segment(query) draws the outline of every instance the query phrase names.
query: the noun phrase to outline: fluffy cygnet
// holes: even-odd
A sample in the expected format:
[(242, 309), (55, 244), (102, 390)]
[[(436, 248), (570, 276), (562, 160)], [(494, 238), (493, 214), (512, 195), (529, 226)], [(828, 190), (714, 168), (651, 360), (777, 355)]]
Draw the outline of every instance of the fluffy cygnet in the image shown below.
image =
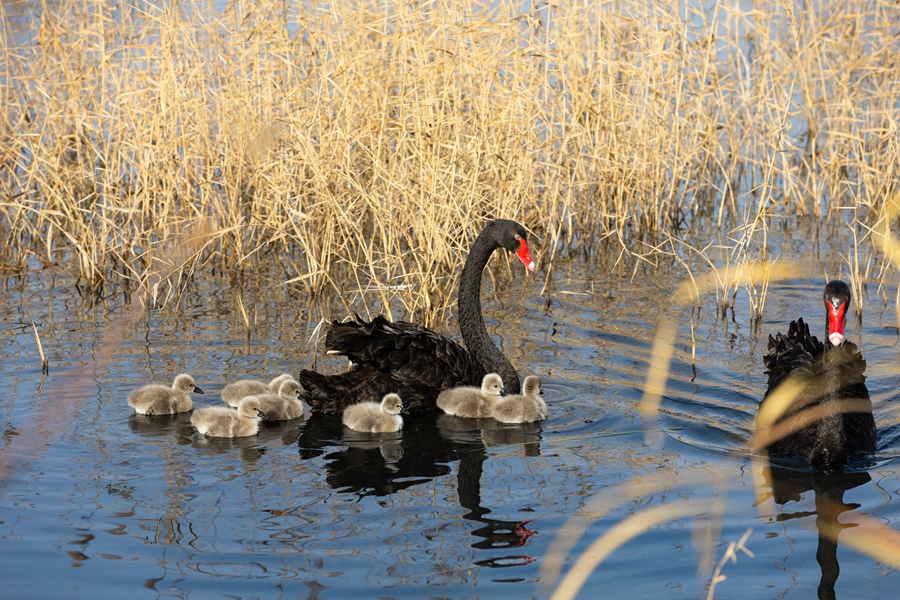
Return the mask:
[(501, 399), (495, 404), (493, 416), (499, 421), (506, 423), (528, 423), (546, 419), (548, 415), (547, 405), (541, 397), (543, 393), (539, 377), (529, 375), (524, 382), (522, 395), (512, 395)]
[(127, 401), (129, 406), (133, 408), (139, 414), (155, 415), (172, 414), (190, 411), (192, 407), (191, 392), (203, 394), (202, 390), (196, 386), (192, 377), (186, 374), (180, 374), (175, 378), (172, 388), (159, 384), (152, 384), (136, 389), (129, 394)]
[(278, 421), (289, 420), (301, 417), (304, 411), (303, 405), (299, 399), (301, 391), (301, 386), (295, 380), (287, 380), (281, 383), (278, 394), (265, 394), (256, 396), (266, 417), (266, 421)]
[(267, 417), (261, 409), (260, 403), (255, 396), (248, 396), (241, 400), (237, 410), (224, 407), (211, 407), (199, 409), (192, 414), (191, 423), (196, 427), (200, 434), (210, 437), (235, 438), (256, 435), (259, 430), (258, 422)]
[(399, 413), (408, 413), (403, 407), (401, 398), (396, 394), (386, 394), (381, 403), (365, 402), (351, 405), (346, 408), (343, 415), (343, 424), (352, 429), (358, 431), (378, 433), (383, 432), (395, 432), (401, 429), (403, 425), (403, 420)]
[(253, 395), (257, 396), (265, 394), (278, 394), (281, 386), (283, 382), (293, 380), (292, 374), (282, 374), (277, 377), (267, 384), (263, 382), (255, 380), (242, 380), (231, 383), (225, 386), (221, 392), (221, 396), (224, 401), (231, 406), (237, 407), (242, 399), (248, 396)]
[(481, 388), (471, 387), (460, 387), (442, 391), (437, 398), (437, 406), (449, 414), (461, 417), (478, 418), (492, 417), (494, 404), (500, 399), (504, 391), (502, 378), (493, 372), (484, 377)]

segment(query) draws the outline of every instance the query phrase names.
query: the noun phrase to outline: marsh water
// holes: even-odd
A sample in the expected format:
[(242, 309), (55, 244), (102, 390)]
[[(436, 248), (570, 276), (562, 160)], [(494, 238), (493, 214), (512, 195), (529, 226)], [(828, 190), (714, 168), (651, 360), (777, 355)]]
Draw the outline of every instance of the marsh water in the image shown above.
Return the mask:
[[(640, 528), (639, 535), (613, 552), (589, 577), (580, 597), (706, 598), (712, 567), (747, 530), (746, 553), (724, 566), (716, 598), (882, 598), (898, 586), (893, 568), (818, 534), (829, 523), (851, 528), (863, 517), (882, 526), (900, 528), (900, 472), (894, 404), (900, 354), (894, 287), (868, 286), (861, 321), (851, 319), (849, 334), (864, 350), (879, 431), (878, 449), (870, 459), (831, 474), (783, 464), (767, 478), (744, 450), (766, 381), (761, 361), (767, 336), (801, 315), (820, 328), (823, 277), (841, 266), (838, 256), (804, 256), (806, 276), (771, 284), (762, 318), (754, 321), (742, 291), (733, 311), (717, 312), (714, 298), (705, 298), (700, 309), (673, 307), (672, 293), (686, 272), (663, 265), (616, 270), (587, 255), (558, 260), (550, 276), (540, 268), (535, 276), (496, 260), (484, 282), (484, 311), (489, 329), (522, 374), (541, 375), (551, 416), (541, 424), (515, 425), (434, 415), (411, 417), (399, 434), (363, 435), (344, 429), (336, 417), (315, 414), (296, 421), (264, 424), (258, 437), (214, 441), (195, 434), (186, 415), (150, 418), (136, 415), (125, 405), (128, 392), (148, 382), (170, 383), (176, 373), (189, 372), (205, 392), (194, 406), (215, 405), (225, 383), (247, 377), (265, 379), (311, 366), (334, 373), (346, 367), (340, 360), (323, 358), (316, 328), (322, 320), (346, 316), (342, 302), (316, 303), (280, 283), (274, 270), (231, 279), (196, 276), (177, 301), (146, 313), (123, 292), (83, 296), (67, 272), (36, 269), (4, 279), (0, 303), (0, 418), (3, 478), (0, 488), (1, 596), (12, 598), (80, 597), (453, 598), (545, 597), (553, 583), (540, 569), (558, 533), (577, 534), (560, 558), (564, 573), (595, 539), (634, 516), (666, 504), (690, 505), (688, 513)], [(659, 415), (649, 419), (638, 410), (658, 323), (670, 319), (677, 323), (673, 365)], [(50, 365), (43, 374), (30, 319), (34, 320)], [(455, 318), (442, 327), (455, 338)], [(825, 500), (844, 503), (826, 510)]]

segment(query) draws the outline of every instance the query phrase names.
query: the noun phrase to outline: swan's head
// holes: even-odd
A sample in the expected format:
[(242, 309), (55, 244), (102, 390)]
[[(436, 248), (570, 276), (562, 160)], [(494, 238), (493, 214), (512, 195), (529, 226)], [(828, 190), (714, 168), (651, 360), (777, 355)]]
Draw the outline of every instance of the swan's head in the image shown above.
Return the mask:
[(536, 398), (536, 397), (544, 394), (541, 386), (540, 378), (536, 376), (529, 376), (525, 378), (523, 385), (523, 394), (528, 397)]
[(283, 381), (280, 386), (279, 391), (279, 396), (283, 398), (299, 398), (301, 393), (301, 387), (299, 383), (291, 379), (292, 380)]
[(505, 394), (505, 391), (503, 387), (503, 382), (500, 376), (495, 373), (490, 373), (484, 377), (482, 384), (482, 392), (488, 395), (501, 396)]
[(840, 345), (844, 340), (844, 329), (847, 311), (851, 301), (851, 291), (849, 286), (842, 281), (834, 280), (827, 284), (824, 291), (824, 302), (826, 310), (827, 320), (827, 336), (830, 343), (834, 346)]
[(260, 420), (265, 420), (267, 415), (262, 411), (260, 401), (254, 396), (248, 396), (242, 399), (238, 407), (238, 412), (242, 417)]
[(195, 385), (193, 378), (189, 375), (185, 374), (180, 374), (174, 379), (173, 389), (180, 392), (187, 393), (195, 392), (202, 395), (203, 393), (202, 389)]
[(527, 233), (524, 227), (518, 223), (514, 221), (503, 219), (497, 219), (488, 226), (486, 230), (490, 229), (491, 234), (494, 238), (495, 242), (517, 256), (527, 269), (534, 272), (536, 267), (527, 243)]
[(408, 411), (403, 407), (401, 397), (396, 394), (392, 393), (384, 396), (381, 403), (382, 411), (388, 414), (395, 415), (402, 413), (408, 415)]

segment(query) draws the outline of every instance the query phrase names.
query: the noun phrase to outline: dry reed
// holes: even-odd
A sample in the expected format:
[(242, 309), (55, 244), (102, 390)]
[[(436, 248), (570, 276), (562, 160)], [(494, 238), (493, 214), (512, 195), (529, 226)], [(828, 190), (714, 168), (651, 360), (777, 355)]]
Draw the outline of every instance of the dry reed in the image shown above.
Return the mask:
[[(707, 11), (675, 2), (562, 2), (544, 5), (466, 0), (400, 4), (356, 1), (319, 9), (295, 2), (149, 4), (135, 0), (112, 5), (63, 1), (28, 10), (28, 4), (4, 4), (0, 80), (5, 110), (0, 122), (0, 260), (5, 268), (23, 269), (30, 258), (74, 265), (88, 290), (146, 276), (168, 233), (209, 218), (215, 234), (184, 271), (251, 268), (256, 260), (283, 263), (284, 279), (310, 293), (357, 293), (364, 309), (401, 310), (429, 322), (445, 318), (464, 253), (486, 217), (515, 217), (544, 239), (535, 257), (544, 267), (573, 248), (601, 247), (639, 261), (670, 252), (721, 268), (767, 262), (772, 221), (800, 214), (823, 218), (827, 228), (854, 227), (860, 234), (850, 266), (858, 281), (872, 274), (871, 228), (896, 178), (900, 42), (889, 25), (899, 16), (895, 2), (824, 3), (796, 14), (787, 3), (767, 0), (748, 9), (718, 2)], [(733, 304), (736, 288), (716, 292), (722, 307)], [(726, 226), (726, 240), (711, 240), (709, 231)], [(766, 289), (747, 288), (761, 306)]]
[(42, 371), (43, 374), (47, 374), (49, 367), (49, 362), (44, 352), (42, 343), (38, 332), (37, 327), (32, 319), (30, 319), (31, 324), (33, 331), (39, 354), (41, 359)]

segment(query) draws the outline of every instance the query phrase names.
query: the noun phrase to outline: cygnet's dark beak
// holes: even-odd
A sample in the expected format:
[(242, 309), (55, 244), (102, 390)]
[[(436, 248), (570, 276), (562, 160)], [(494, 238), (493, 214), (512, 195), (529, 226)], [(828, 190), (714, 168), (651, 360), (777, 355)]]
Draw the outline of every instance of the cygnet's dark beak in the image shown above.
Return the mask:
[(541, 389), (539, 392), (540, 395), (544, 395), (544, 391)]
[(195, 384), (193, 387), (194, 394), (195, 393), (202, 395), (204, 394), (203, 390), (197, 386)]
[(408, 409), (404, 407), (401, 407), (400, 411), (402, 415), (403, 414), (408, 415), (410, 414)]
[(508, 395), (507, 394), (505, 388), (501, 388), (499, 391), (499, 395), (502, 396)]
[(267, 420), (267, 417), (265, 413), (264, 412), (260, 410), (259, 412), (258, 410), (258, 417), (259, 417), (263, 420)]

